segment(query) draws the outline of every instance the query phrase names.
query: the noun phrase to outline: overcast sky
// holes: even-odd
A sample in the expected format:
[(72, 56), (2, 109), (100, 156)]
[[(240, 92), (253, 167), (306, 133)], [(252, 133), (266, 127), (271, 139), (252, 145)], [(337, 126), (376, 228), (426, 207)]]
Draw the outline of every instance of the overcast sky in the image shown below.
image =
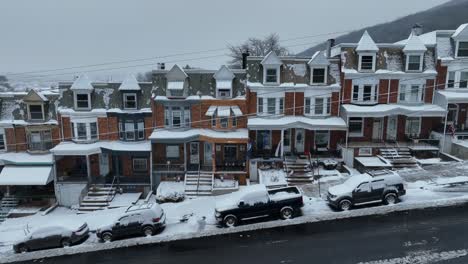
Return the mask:
[[(392, 20), (448, 1), (446, 0), (329, 0), (325, 1), (305, 0), (168, 0), (77, 0), (73, 1), (55, 0), (1, 0), (0, 7), (0, 73), (11, 72), (27, 72), (144, 58), (224, 48), (227, 43), (239, 43), (251, 36), (259, 37), (276, 31), (282, 39), (289, 39), (332, 32), (341, 32)], [(176, 62), (182, 65), (188, 64), (206, 68), (217, 68), (228, 60), (227, 51), (209, 52), (128, 63), (64, 71), (69, 74), (54, 76), (49, 78), (67, 79), (74, 75), (69, 72), (127, 66), (141, 64), (154, 64), (158, 61)], [(298, 52), (332, 36), (324, 36), (320, 38), (299, 39), (284, 42), (294, 52)], [(149, 70), (154, 67), (149, 65), (125, 69), (119, 71)], [(42, 74), (56, 74), (56, 71)], [(202, 57), (212, 57), (193, 60)]]

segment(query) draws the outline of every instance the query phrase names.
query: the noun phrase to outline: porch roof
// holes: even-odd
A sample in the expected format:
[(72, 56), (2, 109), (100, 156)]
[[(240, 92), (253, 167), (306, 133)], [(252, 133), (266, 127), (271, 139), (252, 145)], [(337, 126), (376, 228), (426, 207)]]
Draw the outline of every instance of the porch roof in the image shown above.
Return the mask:
[(279, 118), (265, 118), (257, 117), (248, 119), (248, 128), (256, 130), (267, 129), (280, 129), (297, 128), (301, 128), (313, 130), (346, 130), (347, 128), (345, 121), (339, 117), (317, 118), (311, 118), (303, 116), (286, 116)]
[(445, 99), (447, 103), (468, 103), (468, 92), (466, 91), (459, 91), (461, 92), (455, 91), (437, 91), (437, 93)]
[(149, 138), (150, 138), (152, 142), (163, 143), (181, 143), (193, 141), (197, 140), (216, 141), (220, 141), (229, 143), (232, 142), (248, 142), (248, 129), (241, 129), (226, 131), (219, 131), (208, 129), (200, 129), (178, 130), (159, 129), (155, 129)]
[(342, 105), (344, 112), (345, 116), (350, 117), (382, 117), (396, 115), (400, 115), (420, 117), (444, 117), (447, 111), (441, 107), (437, 105), (430, 104), (418, 105), (411, 105), (389, 104), (383, 104), (371, 106), (362, 106), (346, 104), (347, 105)]
[(52, 166), (5, 166), (0, 174), (0, 186), (43, 186), (49, 184), (53, 179)]
[(1, 153), (0, 156), (0, 165), (14, 164), (15, 165), (53, 165), (53, 155), (49, 153), (45, 154), (30, 154), (26, 152), (13, 153), (11, 152), (7, 152), (5, 153)]
[(102, 149), (106, 149), (114, 151), (125, 152), (151, 152), (151, 146), (150, 141), (129, 142), (115, 141), (100, 141), (94, 143), (86, 144), (71, 142), (63, 142), (56, 146), (51, 151), (54, 155), (63, 156), (69, 156), (90, 155), (102, 153)]

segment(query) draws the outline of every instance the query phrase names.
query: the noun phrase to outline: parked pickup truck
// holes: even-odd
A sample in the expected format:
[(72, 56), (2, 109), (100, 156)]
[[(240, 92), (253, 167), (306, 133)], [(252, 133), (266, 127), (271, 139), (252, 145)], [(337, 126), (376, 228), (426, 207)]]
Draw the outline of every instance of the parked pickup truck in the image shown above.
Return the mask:
[(300, 209), (303, 205), (303, 198), (300, 190), (296, 187), (287, 187), (272, 189), (267, 189), (265, 185), (252, 185), (244, 188), (240, 191), (231, 194), (224, 199), (217, 202), (215, 211), (215, 215), (217, 222), (227, 227), (233, 227), (243, 221), (274, 216), (278, 216), (283, 219), (288, 219), (292, 218), (300, 213)]

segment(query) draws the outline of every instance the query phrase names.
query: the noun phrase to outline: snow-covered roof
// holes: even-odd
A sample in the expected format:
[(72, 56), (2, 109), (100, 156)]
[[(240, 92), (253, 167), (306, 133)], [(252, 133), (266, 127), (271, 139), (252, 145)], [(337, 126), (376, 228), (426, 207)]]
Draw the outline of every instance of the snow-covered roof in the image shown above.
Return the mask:
[[(265, 88), (269, 89), (273, 92), (275, 92), (279, 90), (284, 91), (283, 87), (284, 88), (298, 89), (294, 91), (299, 92), (301, 89), (305, 91), (309, 89), (326, 89), (330, 88), (338, 90), (340, 89), (340, 85), (339, 83), (335, 83), (327, 86), (319, 85), (316, 86), (302, 83), (282, 83), (279, 85), (272, 85), (264, 84), (257, 82), (247, 82), (247, 86), (252, 90)], [(332, 66), (337, 64), (331, 64), (330, 67), (330, 74), (334, 74), (335, 73), (332, 68)]]
[(441, 37), (437, 37), (436, 42), (437, 40), (437, 47), (436, 45), (437, 55), (438, 59), (445, 60), (451, 60), (453, 59), (453, 55), (452, 42), (450, 37), (446, 36), (439, 36)]
[(286, 116), (279, 118), (268, 118), (256, 117), (248, 119), (248, 129), (271, 129), (294, 128), (303, 128), (313, 130), (346, 130), (347, 127), (345, 122), (342, 118), (338, 117), (320, 118), (310, 118), (303, 116)]
[(310, 61), (307, 63), (310, 65), (329, 65), (330, 63), (327, 57), (327, 55), (325, 51), (317, 51), (312, 57)]
[(219, 106), (217, 109), (217, 116), (222, 117), (229, 117), (231, 112), (231, 110), (230, 106)]
[(119, 90), (127, 90), (136, 91), (141, 90), (141, 87), (140, 87), (138, 82), (134, 75), (130, 75), (125, 78), (125, 79), (121, 84), (119, 87)]
[[(437, 31), (432, 31), (427, 33), (419, 35), (418, 37), (421, 42), (425, 45), (428, 46), (432, 46), (437, 44), (436, 39), (437, 35)], [(409, 38), (402, 40), (395, 43), (395, 44), (400, 45), (407, 45)]]
[(362, 36), (360, 40), (356, 49), (356, 51), (361, 52), (359, 51), (364, 51), (377, 52), (379, 49), (376, 44), (367, 31), (365, 31)]
[(417, 35), (411, 33), (405, 46), (403, 49), (404, 52), (424, 52), (428, 49), (426, 47)]
[(213, 116), (218, 106), (211, 105), (208, 109), (205, 115), (208, 116)]
[(93, 90), (94, 88), (90, 80), (87, 75), (84, 74), (82, 75), (74, 81), (70, 89), (73, 90)]
[(28, 93), (24, 98), (25, 101), (40, 101), (45, 102), (49, 101), (48, 99), (42, 92), (35, 89), (31, 89)]
[(381, 157), (357, 157), (354, 159), (363, 165), (363, 166), (368, 167), (379, 167), (388, 168), (392, 167), (392, 164), (387, 160)]
[(231, 113), (231, 109), (235, 116), (241, 116), (243, 115), (242, 112), (238, 106), (219, 106), (211, 105), (208, 109), (205, 115), (208, 116), (213, 116), (216, 110), (218, 111), (217, 114), (217, 116), (222, 117), (229, 117)]
[(235, 76), (234, 74), (227, 66), (223, 65), (222, 65), (219, 70), (215, 73), (213, 77), (218, 81), (219, 80), (228, 80), (232, 81), (232, 78), (233, 80)]
[(153, 141), (162, 142), (160, 141), (169, 142), (173, 142), (175, 143), (183, 141), (198, 140), (199, 137), (205, 137), (213, 139), (221, 139), (227, 142), (230, 140), (243, 140), (247, 142), (249, 138), (247, 129), (241, 129), (226, 131), (219, 131), (208, 129), (199, 129), (179, 130), (155, 129), (149, 138)]
[(168, 81), (168, 83), (167, 88), (173, 90), (182, 90), (184, 87), (184, 81)]
[(232, 110), (235, 116), (242, 116), (243, 114), (240, 108), (238, 107), (240, 106), (231, 106), (231, 110)]
[(468, 103), (468, 91), (437, 91), (436, 96), (438, 95), (443, 96), (447, 103)]
[(181, 69), (176, 63), (166, 75), (168, 80), (183, 80), (188, 77), (188, 76), (183, 69)]
[(455, 40), (464, 39), (468, 39), (468, 23), (460, 25), (452, 36)]
[(275, 52), (271, 51), (270, 51), (261, 62), (262, 65), (281, 65), (283, 64), (279, 57), (277, 56)]
[(386, 104), (382, 104), (371, 106), (362, 106), (346, 104), (342, 106), (347, 117), (381, 117), (393, 115), (417, 116), (428, 117), (444, 117), (447, 111), (440, 106), (431, 104), (417, 105)]
[(14, 166), (6, 165), (0, 173), (0, 186), (23, 186), (27, 185), (38, 186), (43, 186), (49, 184), (53, 179), (52, 166)]
[(85, 155), (89, 155), (102, 153), (102, 149), (106, 149), (114, 151), (139, 152), (147, 152), (151, 151), (151, 142), (147, 141), (129, 142), (117, 141), (100, 141), (95, 143), (85, 144), (78, 143), (72, 142), (63, 142), (58, 145), (50, 150), (54, 155), (63, 156)]

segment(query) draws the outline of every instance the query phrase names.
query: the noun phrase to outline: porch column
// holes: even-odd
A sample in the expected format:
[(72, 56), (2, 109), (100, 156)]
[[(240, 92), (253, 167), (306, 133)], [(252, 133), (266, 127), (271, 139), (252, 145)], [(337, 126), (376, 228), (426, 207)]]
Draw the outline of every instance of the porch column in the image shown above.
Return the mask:
[(187, 152), (187, 143), (185, 142), (183, 146), (184, 146), (184, 160), (183, 158), (184, 164), (184, 170), (186, 173), (187, 169), (187, 164), (186, 160)]
[(90, 160), (89, 155), (86, 155), (86, 160), (87, 172), (88, 182), (90, 182), (91, 184), (92, 180), (91, 175)]
[(212, 163), (213, 169), (212, 169), (214, 173), (216, 170), (216, 144), (214, 143), (212, 143)]
[(446, 137), (447, 124), (448, 112), (448, 103), (447, 106), (446, 110), (447, 110), (444, 121), (444, 130), (443, 134), (442, 149), (443, 150), (439, 151), (439, 157), (441, 151), (444, 152)]
[(281, 137), (280, 141), (281, 147), (281, 158), (285, 157), (284, 156), (284, 129), (281, 129)]
[[(346, 150), (343, 153), (343, 158), (346, 164), (346, 158), (348, 150), (348, 145), (349, 129), (349, 117), (347, 117), (346, 128), (345, 145)], [(364, 127), (364, 123), (363, 121), (363, 125)]]
[(150, 177), (151, 193), (153, 190), (153, 164), (152, 155), (152, 151), (150, 151), (149, 163), (150, 169)]

